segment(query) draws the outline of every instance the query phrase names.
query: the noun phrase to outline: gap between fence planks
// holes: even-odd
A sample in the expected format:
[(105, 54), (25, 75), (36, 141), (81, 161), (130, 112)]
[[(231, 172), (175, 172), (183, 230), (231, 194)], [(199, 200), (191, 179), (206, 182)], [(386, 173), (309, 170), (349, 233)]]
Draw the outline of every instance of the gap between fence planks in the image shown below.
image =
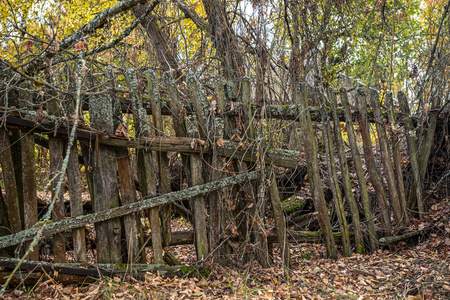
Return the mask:
[(56, 233), (74, 229), (92, 223), (99, 222), (126, 215), (168, 203), (186, 199), (208, 192), (214, 191), (234, 184), (240, 184), (258, 177), (259, 171), (250, 172), (228, 177), (209, 183), (192, 187), (178, 192), (173, 192), (163, 195), (151, 198), (146, 198), (141, 201), (126, 205), (101, 211), (97, 213), (70, 218), (59, 222), (50, 222), (46, 224), (38, 223), (35, 227), (20, 232), (16, 234), (0, 237), (0, 248), (8, 247), (33, 239), (36, 234), (41, 234), (41, 236), (48, 236)]

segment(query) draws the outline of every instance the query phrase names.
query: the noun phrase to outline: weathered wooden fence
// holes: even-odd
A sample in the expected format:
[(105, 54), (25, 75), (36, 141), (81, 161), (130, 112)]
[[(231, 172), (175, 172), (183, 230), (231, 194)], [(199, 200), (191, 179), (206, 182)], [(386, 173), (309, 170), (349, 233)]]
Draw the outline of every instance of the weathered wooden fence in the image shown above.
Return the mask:
[[(404, 93), (398, 95), (402, 113), (395, 112), (392, 94), (386, 93), (387, 114), (383, 115), (378, 91), (356, 88), (357, 109), (353, 114), (345, 90), (311, 91), (303, 82), (296, 90), (298, 102), (291, 105), (259, 105), (252, 102), (252, 89), (248, 77), (237, 83), (225, 82), (220, 78), (215, 79), (212, 93), (207, 93), (193, 72), (187, 72), (185, 85), (178, 85), (170, 73), (163, 74), (160, 81), (153, 69), (139, 73), (131, 69), (125, 72), (122, 82), (109, 67), (101, 77), (86, 74), (84, 83), (89, 90), (82, 99), (81, 110), (89, 112), (89, 126), (82, 117), (74, 119), (77, 98), (53, 93), (34, 95), (26, 85), (6, 89), (0, 101), (0, 157), (6, 198), (1, 200), (1, 226), (9, 228), (9, 233), (0, 230), (0, 255), (11, 255), (12, 246), (23, 245), (28, 248), (32, 239), (53, 237), (54, 262), (65, 263), (67, 242), (63, 233), (72, 230), (73, 256), (76, 262), (87, 263), (85, 225), (95, 223), (97, 258), (98, 263), (133, 263), (146, 262), (144, 247), (152, 246), (154, 264), (164, 264), (164, 247), (175, 244), (194, 243), (198, 261), (213, 256), (220, 257), (232, 251), (229, 241), (253, 244), (258, 262), (265, 267), (271, 265), (270, 244), (279, 243), (284, 267), (290, 268), (289, 241), (324, 241), (329, 256), (336, 257), (336, 242), (342, 243), (343, 255), (351, 255), (353, 242), (355, 252), (373, 251), (392, 234), (392, 225), (407, 225), (410, 221), (410, 209), (417, 209), (420, 218), (425, 210), (423, 181), (430, 144), (422, 144), (423, 156), (417, 156), (417, 140), (407, 137), (414, 183), (409, 198), (405, 190), (399, 141), (402, 136), (400, 129), (404, 125), (410, 133), (414, 128)], [(321, 233), (288, 231), (274, 170), (274, 166), (294, 169), (304, 163), (307, 168), (307, 176)], [(53, 214), (50, 221), (39, 221), (36, 192), (35, 144), (48, 147), (50, 156)], [(265, 131), (269, 119), (291, 120), (302, 131), (301, 149), (285, 149), (273, 148)], [(194, 232), (171, 232), (171, 217), (175, 202), (190, 199), (190, 216)], [(171, 192), (169, 153), (178, 152), (189, 188)], [(312, 121), (322, 121), (322, 142), (326, 155), (328, 178), (321, 176), (316, 133)], [(80, 162), (84, 165), (94, 213), (83, 214)], [(65, 213), (63, 190), (56, 190), (59, 181), (63, 180), (62, 166), (65, 159), (70, 203), (70, 216)], [(369, 118), (375, 123), (377, 140), (380, 147), (382, 171), (378, 167), (371, 137)], [(350, 175), (346, 147), (350, 150), (354, 171), (357, 176), (359, 193), (355, 194)], [(271, 204), (276, 231), (270, 232), (265, 220), (267, 203)], [(329, 186), (333, 194), (334, 209), (329, 206), (323, 192), (324, 183)], [(26, 259), (39, 261), (39, 247), (35, 242)], [(310, 107), (308, 99), (312, 92), (321, 100), (321, 108)], [(145, 239), (142, 218), (149, 218), (151, 242)], [(355, 120), (362, 138), (364, 165), (358, 146)], [(339, 228), (333, 228), (329, 215), (337, 217)], [(371, 203), (368, 188), (373, 189), (377, 202)], [(73, 79), (74, 89), (81, 89), (79, 77)], [(383, 230), (375, 230), (375, 220), (378, 216)], [(71, 145), (67, 144), (73, 128), (76, 138)], [(432, 112), (439, 108), (440, 101), (432, 101)], [(100, 78), (105, 82), (106, 90), (99, 90)], [(341, 122), (345, 122), (346, 142), (343, 138)], [(430, 124), (429, 133), (433, 135), (436, 125)], [(371, 184), (369, 188), (365, 175), (367, 169)], [(132, 129), (124, 120), (132, 120)], [(142, 200), (138, 200), (137, 189), (142, 195)], [(344, 108), (338, 108), (338, 97)], [(373, 206), (378, 208), (376, 217)]]

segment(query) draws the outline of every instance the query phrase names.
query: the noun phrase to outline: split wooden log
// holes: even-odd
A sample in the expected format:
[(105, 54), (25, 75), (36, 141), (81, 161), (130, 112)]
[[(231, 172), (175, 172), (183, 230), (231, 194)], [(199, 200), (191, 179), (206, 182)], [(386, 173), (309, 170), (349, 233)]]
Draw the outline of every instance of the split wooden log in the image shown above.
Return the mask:
[(411, 115), (406, 95), (403, 92), (399, 91), (397, 96), (399, 101), (400, 107), (405, 117), (404, 125), (406, 134), (409, 154), (413, 176), (414, 181), (415, 183), (414, 188), (410, 190), (410, 194), (415, 193), (415, 197), (409, 197), (415, 199), (415, 203), (417, 206), (419, 213), (419, 218), (421, 219), (425, 210), (423, 185), (420, 167), (418, 148), (416, 138), (416, 129), (412, 121), (409, 117)]
[[(64, 192), (61, 187), (58, 192), (56, 190), (59, 181), (63, 180), (64, 175), (60, 172), (63, 163), (65, 144), (63, 138), (56, 137), (55, 134), (49, 136), (49, 145), (50, 167), (51, 189), (51, 199), (55, 202), (52, 214), (52, 220), (57, 221), (65, 219), (64, 202)], [(55, 235), (53, 244), (54, 258), (56, 262), (65, 262), (65, 253), (66, 251), (64, 238), (59, 235)], [(46, 103), (46, 107), (49, 114), (59, 118), (60, 115), (60, 109), (56, 100), (57, 98), (53, 91), (49, 92), (54, 95), (51, 100)], [(51, 81), (53, 79), (47, 78)], [(67, 130), (68, 134), (69, 130)]]
[(398, 224), (409, 225), (409, 218), (406, 205), (406, 199), (400, 199), (397, 182), (394, 173), (394, 169), (390, 152), (388, 139), (382, 117), (380, 98), (378, 92), (371, 90), (370, 93), (369, 98), (374, 111), (376, 128), (377, 132), (383, 167), (385, 180), (387, 184), (390, 204), (394, 213), (395, 220)]
[[(124, 261), (131, 263), (139, 262), (146, 263), (146, 255), (140, 255), (140, 251), (141, 247), (144, 243), (144, 239), (142, 234), (141, 217), (140, 213), (134, 213), (123, 217), (123, 223), (124, 227), (122, 231), (122, 239), (125, 235), (126, 245), (126, 249), (122, 249), (126, 254), (124, 257)], [(118, 173), (120, 200), (121, 205), (133, 203), (137, 201), (136, 188), (131, 160), (129, 152), (127, 148), (119, 147), (115, 147), (118, 169)], [(122, 122), (122, 116), (116, 95), (112, 93), (109, 96), (113, 101), (114, 116), (113, 117), (115, 132), (120, 128), (124, 128)], [(113, 72), (112, 67), (108, 65), (106, 73), (110, 83), (110, 86), (115, 87), (116, 84)]]
[[(342, 242), (343, 254), (345, 256), (351, 256), (352, 250), (350, 246), (350, 242), (348, 225), (346, 217), (343, 199), (337, 175), (336, 164), (330, 121), (324, 109), (322, 109), (322, 119), (323, 135), (326, 152), (327, 164), (329, 175), (330, 186), (333, 194), (334, 202), (340, 230), (342, 236), (343, 244)], [(359, 213), (354, 198), (349, 198), (354, 196), (351, 191), (350, 197), (346, 194), (348, 202), (349, 202), (355, 231), (356, 249), (356, 253), (364, 253), (363, 244), (361, 230), (360, 231)], [(339, 139), (340, 131), (336, 137), (338, 153), (341, 154), (341, 147), (343, 150), (343, 145)], [(344, 168), (340, 167), (344, 178), (349, 174), (344, 175)], [(334, 95), (334, 89), (328, 92), (330, 96)], [(325, 102), (325, 98), (323, 96), (321, 101)], [(335, 131), (337, 129), (335, 124)], [(345, 167), (347, 166), (345, 161)], [(323, 108), (325, 104), (323, 103)]]

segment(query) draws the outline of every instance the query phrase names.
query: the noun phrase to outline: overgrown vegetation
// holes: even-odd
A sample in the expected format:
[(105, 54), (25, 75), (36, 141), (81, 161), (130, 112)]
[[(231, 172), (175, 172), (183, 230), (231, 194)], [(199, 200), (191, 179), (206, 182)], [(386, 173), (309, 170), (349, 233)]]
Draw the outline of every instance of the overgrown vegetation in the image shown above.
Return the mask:
[[(94, 297), (207, 297), (310, 297), (347, 299), (365, 297), (429, 299), (449, 296), (448, 250), (450, 245), (447, 215), (450, 171), (448, 53), (450, 38), (450, 1), (440, 0), (237, 1), (187, 0), (58, 1), (0, 0), (0, 170), (0, 269), (5, 297), (32, 295), (69, 298), (71, 288), (59, 286), (66, 276), (99, 276), (99, 281), (82, 292)], [(61, 270), (41, 277), (31, 266), (38, 261), (50, 261)], [(117, 274), (114, 266), (124, 265), (141, 281)], [(111, 274), (112, 280), (92, 271), (97, 262)], [(167, 285), (161, 292), (148, 294), (141, 289)], [(171, 219), (181, 216), (190, 226), (181, 228)], [(16, 284), (35, 285), (36, 289), (19, 291)], [(394, 261), (398, 275), (386, 270), (390, 260)], [(169, 287), (187, 285), (186, 290), (169, 291)], [(193, 251), (189, 260), (177, 251)], [(365, 269), (356, 270), (354, 260), (361, 261)], [(156, 267), (148, 274), (149, 263)], [(21, 279), (29, 271), (28, 282)], [(407, 278), (400, 278), (404, 267)], [(324, 245), (311, 247), (303, 243)]]

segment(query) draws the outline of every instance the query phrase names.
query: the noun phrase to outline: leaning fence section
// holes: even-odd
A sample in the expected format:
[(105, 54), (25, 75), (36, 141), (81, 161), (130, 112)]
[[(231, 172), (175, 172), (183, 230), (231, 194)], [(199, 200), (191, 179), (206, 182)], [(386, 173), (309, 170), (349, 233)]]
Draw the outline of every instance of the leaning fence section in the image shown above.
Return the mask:
[[(4, 192), (1, 196), (1, 226), (9, 230), (0, 230), (0, 256), (10, 257), (23, 255), (37, 235), (51, 244), (54, 262), (64, 264), (69, 249), (75, 263), (84, 264), (88, 262), (87, 250), (92, 241), (87, 241), (85, 226), (94, 223), (96, 260), (100, 264), (177, 264), (177, 259), (166, 250), (168, 246), (189, 243), (194, 245), (198, 260), (225, 259), (232, 254), (247, 260), (250, 251), (264, 268), (273, 265), (272, 244), (279, 244), (283, 267), (291, 268), (289, 242), (324, 242), (329, 257), (336, 257), (338, 242), (344, 255), (373, 251), (392, 234), (392, 226), (409, 224), (412, 210), (417, 209), (419, 218), (424, 214), (423, 190), (424, 162), (417, 155), (416, 141), (408, 136), (407, 143), (413, 176), (412, 188), (405, 189), (400, 145), (402, 125), (409, 131), (413, 128), (408, 105), (403, 94), (398, 95), (402, 113), (396, 112), (392, 94), (387, 93), (388, 114), (383, 114), (379, 94), (374, 90), (359, 88), (351, 93), (356, 105), (351, 108), (346, 90), (315, 90), (302, 83), (293, 88), (298, 103), (287, 105), (253, 103), (254, 92), (250, 80), (246, 78), (239, 82), (226, 82), (220, 77), (203, 82), (191, 70), (181, 78), (174, 78), (172, 73), (157, 74), (154, 70), (142, 71), (131, 69), (121, 74), (108, 67), (99, 74), (84, 74), (79, 119), (73, 119), (76, 99), (52, 93), (31, 94), (26, 86), (10, 89), (1, 97), (0, 156)], [(318, 222), (317, 231), (310, 232), (289, 230), (287, 217), (290, 207), (302, 207), (307, 200), (285, 197), (282, 175), (304, 168), (305, 172), (297, 184), (308, 186), (314, 211), (299, 214), (304, 222)], [(53, 212), (50, 221), (40, 221), (42, 211), (38, 208), (35, 147), (45, 147), (49, 152), (51, 196)], [(171, 220), (173, 215), (183, 215), (192, 225), (194, 231), (172, 232)], [(84, 182), (87, 183), (92, 211), (83, 211), (82, 193)], [(288, 141), (290, 149), (279, 148), (285, 126), (283, 122), (289, 122), (289, 131), (283, 134), (296, 142)], [(28, 252), (27, 260), (39, 262), (39, 244)], [(57, 183), (66, 179), (69, 199), (65, 199), (63, 189), (56, 190)], [(380, 228), (376, 229), (373, 207), (378, 207)], [(321, 107), (311, 107), (308, 102), (313, 93)], [(66, 175), (61, 172), (63, 162), (69, 151)], [(75, 141), (68, 145), (70, 133), (75, 125)], [(378, 147), (374, 153), (373, 131), (376, 131)], [(7, 268), (15, 261), (10, 259), (1, 260)], [(175, 175), (171, 172), (175, 160), (179, 164)], [(328, 187), (332, 196), (327, 198), (323, 187)], [(376, 201), (372, 204), (368, 193), (374, 193)], [(152, 249), (151, 262), (147, 258), (147, 249)], [(365, 174), (367, 170), (370, 182), (369, 191)], [(350, 173), (356, 174), (352, 183)]]

